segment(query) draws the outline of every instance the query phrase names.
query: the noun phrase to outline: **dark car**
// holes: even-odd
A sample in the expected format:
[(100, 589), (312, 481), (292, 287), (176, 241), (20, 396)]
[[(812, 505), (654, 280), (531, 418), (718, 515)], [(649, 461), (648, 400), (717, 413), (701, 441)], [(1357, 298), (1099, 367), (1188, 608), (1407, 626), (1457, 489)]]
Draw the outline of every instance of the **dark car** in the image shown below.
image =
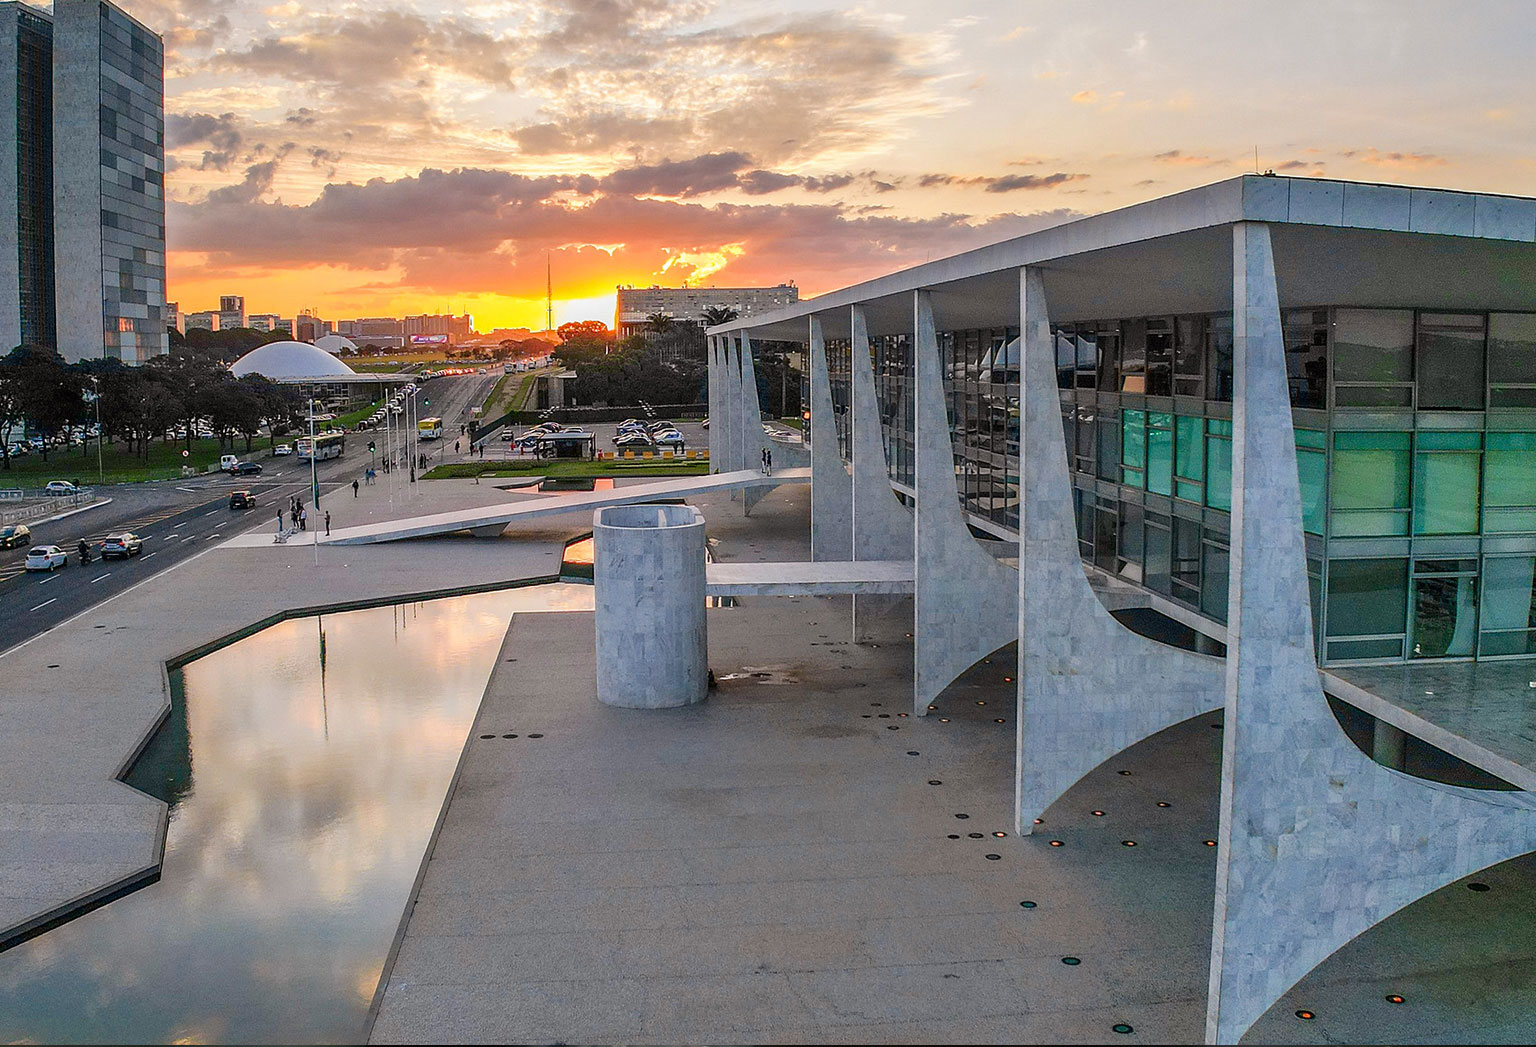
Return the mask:
[(101, 544), (100, 554), (103, 559), (115, 558), (120, 557), (125, 559), (142, 553), (142, 539), (132, 532), (125, 532), (106, 537)]
[(258, 475), (263, 472), (263, 468), (260, 464), (252, 462), (238, 462), (231, 470), (232, 475)]
[(242, 509), (247, 509), (253, 507), (255, 503), (252, 492), (245, 490), (231, 492), (229, 499), (229, 508), (233, 510)]
[(0, 548), (6, 549), (14, 547), (27, 546), (30, 542), (30, 530), (25, 524), (0, 526)]

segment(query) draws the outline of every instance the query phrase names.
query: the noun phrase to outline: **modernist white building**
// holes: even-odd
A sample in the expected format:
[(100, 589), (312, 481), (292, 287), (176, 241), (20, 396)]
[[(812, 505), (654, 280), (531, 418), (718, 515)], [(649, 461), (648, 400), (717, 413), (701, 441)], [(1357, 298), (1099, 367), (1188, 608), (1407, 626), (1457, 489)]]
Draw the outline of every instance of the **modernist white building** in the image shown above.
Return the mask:
[(712, 307), (733, 309), (740, 317), (749, 317), (784, 307), (799, 300), (798, 288), (791, 283), (769, 287), (726, 288), (710, 287), (688, 287), (674, 288), (655, 286), (644, 288), (616, 287), (616, 312), (614, 329), (620, 339), (645, 331), (650, 316), (658, 313), (665, 314), (680, 322), (702, 324), (705, 310)]
[(754, 466), (764, 445), (751, 348), (757, 338), (805, 343), (810, 363), (813, 560), (910, 562), (914, 579), (915, 715), (924, 716), (963, 671), (1012, 642), (1019, 643), (1016, 824), (1022, 834), (1079, 778), (1119, 751), (1182, 720), (1221, 708), (1225, 714), (1207, 1037), (1232, 1043), (1311, 967), (1395, 910), (1469, 873), (1536, 848), (1536, 749), (1526, 728), (1536, 702), (1536, 394), (1536, 200), (1499, 195), (1251, 175), (1048, 229), (711, 328), (711, 457), (722, 473)]

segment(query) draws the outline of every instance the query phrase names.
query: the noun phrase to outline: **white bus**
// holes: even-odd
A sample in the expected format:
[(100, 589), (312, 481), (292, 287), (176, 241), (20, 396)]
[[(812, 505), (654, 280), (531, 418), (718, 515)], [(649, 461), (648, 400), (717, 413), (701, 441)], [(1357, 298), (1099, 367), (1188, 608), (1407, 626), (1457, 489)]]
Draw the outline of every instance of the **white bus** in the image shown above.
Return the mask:
[(339, 431), (317, 435), (312, 442), (308, 436), (296, 440), (296, 453), (299, 461), (316, 460), (325, 460), (338, 457), (344, 452), (345, 434)]
[(441, 438), (443, 430), (442, 418), (437, 417), (431, 417), (418, 420), (418, 439), (425, 440), (435, 440)]

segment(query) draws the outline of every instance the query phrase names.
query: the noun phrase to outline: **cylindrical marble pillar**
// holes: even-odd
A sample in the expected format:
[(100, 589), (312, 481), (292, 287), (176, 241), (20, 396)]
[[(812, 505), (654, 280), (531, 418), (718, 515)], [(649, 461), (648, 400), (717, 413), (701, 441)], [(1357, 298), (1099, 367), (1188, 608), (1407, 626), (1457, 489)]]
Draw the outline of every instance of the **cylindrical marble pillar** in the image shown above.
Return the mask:
[(643, 504), (601, 508), (594, 513), (594, 566), (597, 692), (603, 703), (628, 708), (670, 708), (703, 701), (707, 693), (706, 570), (705, 519), (699, 511), (692, 506)]

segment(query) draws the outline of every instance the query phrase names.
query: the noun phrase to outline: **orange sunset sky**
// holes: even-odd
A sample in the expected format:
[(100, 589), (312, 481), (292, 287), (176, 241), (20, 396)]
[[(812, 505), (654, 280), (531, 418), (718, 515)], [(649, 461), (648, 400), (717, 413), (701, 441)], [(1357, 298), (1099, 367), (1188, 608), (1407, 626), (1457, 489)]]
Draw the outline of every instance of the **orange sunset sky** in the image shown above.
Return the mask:
[(542, 325), (546, 256), (555, 271), (556, 321), (611, 318), (616, 283), (799, 284), (804, 296), (1067, 219), (1236, 175), (1260, 167), (1290, 173), (1530, 194), (1536, 191), (1536, 98), (1529, 2), (1477, 0), (1475, 20), (1461, 3), (1421, 0), (1293, 0), (1287, 3), (1144, 0), (824, 3), (811, 0), (475, 0), (451, 5), (405, 0), (263, 4), (230, 0), (118, 0), (166, 38), (168, 296), (189, 311), (216, 307), (218, 294), (245, 294), (248, 311), (290, 315), (310, 305), (328, 319), (450, 310), (474, 313), (478, 327)]

